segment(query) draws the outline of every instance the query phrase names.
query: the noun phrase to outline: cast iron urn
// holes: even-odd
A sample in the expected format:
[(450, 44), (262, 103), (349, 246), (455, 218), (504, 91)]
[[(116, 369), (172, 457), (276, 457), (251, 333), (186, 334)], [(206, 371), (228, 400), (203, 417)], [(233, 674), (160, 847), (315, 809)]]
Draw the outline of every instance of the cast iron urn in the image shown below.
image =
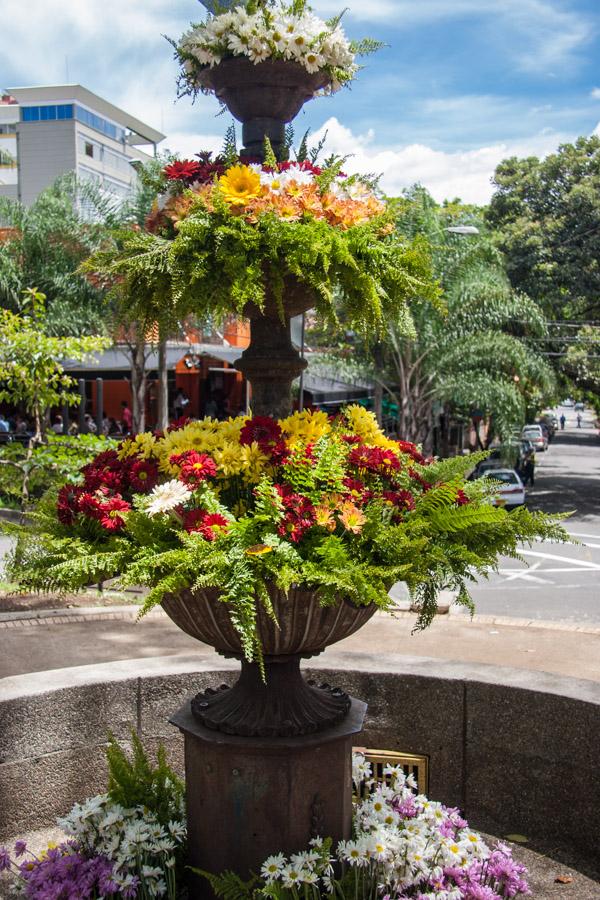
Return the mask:
[(271, 618), (261, 604), (257, 603), (257, 625), (264, 655), (264, 679), (258, 664), (245, 659), (239, 635), (232, 624), (227, 607), (219, 598), (219, 590), (187, 591), (164, 598), (162, 605), (169, 617), (189, 635), (214, 647), (222, 655), (242, 660), (240, 679), (231, 688), (226, 685), (200, 693), (192, 701), (192, 713), (203, 726), (229, 734), (253, 737), (287, 737), (312, 734), (342, 722), (350, 709), (351, 699), (345, 691), (326, 684), (317, 685), (304, 679), (300, 671), (300, 659), (320, 654), (327, 646), (350, 636), (369, 620), (377, 609), (374, 605), (358, 607), (341, 597), (334, 605), (322, 606), (317, 592), (293, 587), (287, 594), (271, 585), (268, 590), (277, 622)]

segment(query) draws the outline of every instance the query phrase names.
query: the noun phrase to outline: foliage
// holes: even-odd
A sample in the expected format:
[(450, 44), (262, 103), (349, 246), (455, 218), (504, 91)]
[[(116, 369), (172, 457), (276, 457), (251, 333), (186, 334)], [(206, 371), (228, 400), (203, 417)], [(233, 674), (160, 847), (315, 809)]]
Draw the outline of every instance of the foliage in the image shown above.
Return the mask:
[(37, 304), (30, 314), (18, 315), (7, 309), (0, 309), (0, 331), (2, 335), (0, 346), (0, 399), (15, 405), (21, 405), (35, 420), (37, 439), (42, 433), (44, 412), (53, 406), (76, 405), (80, 398), (73, 391), (76, 381), (65, 372), (60, 360), (71, 360), (80, 361), (90, 357), (94, 352), (107, 346), (109, 341), (101, 337), (51, 337), (43, 331), (45, 320), (43, 309), (45, 296), (34, 289), (31, 298)]
[(108, 438), (91, 434), (82, 434), (75, 436), (65, 436), (48, 433), (45, 442), (34, 446), (31, 453), (21, 442), (6, 443), (0, 446), (0, 502), (11, 501), (22, 505), (24, 500), (23, 491), (23, 482), (27, 481), (26, 499), (37, 500), (49, 490), (57, 490), (66, 482), (77, 482), (81, 468), (104, 450), (114, 448), (117, 444)]
[(184, 800), (184, 784), (168, 764), (164, 747), (160, 746), (157, 752), (157, 764), (154, 768), (136, 731), (132, 730), (131, 734), (132, 756), (128, 755), (111, 733), (106, 753), (108, 765), (108, 796), (112, 802), (126, 808), (143, 807), (150, 811), (161, 825), (166, 826), (173, 817), (174, 812), (182, 807)]
[(506, 254), (509, 278), (517, 290), (524, 291), (541, 304), (550, 319), (600, 319), (600, 270), (597, 262), (600, 257), (600, 136), (580, 137), (575, 143), (562, 145), (557, 152), (542, 159), (531, 157), (525, 159), (511, 158), (504, 161), (497, 167), (494, 179), (496, 191), (492, 198), (486, 217), (491, 227), (497, 230), (499, 244)]
[(278, 171), (235, 165), (226, 170), (222, 160), (209, 161), (179, 161), (165, 168), (169, 191), (147, 222), (145, 231), (123, 230), (116, 235), (116, 243), (91, 257), (83, 269), (111, 283), (132, 315), (148, 316), (148, 310), (162, 309), (170, 317), (246, 314), (252, 305), (265, 312), (284, 314), (284, 299), (299, 288), (311, 297), (316, 311), (331, 322), (336, 320), (340, 304), (349, 323), (369, 333), (383, 330), (388, 321), (402, 320), (409, 328), (408, 301), (418, 295), (428, 302), (437, 299), (437, 289), (431, 277), (427, 247), (419, 237), (408, 239), (395, 234), (385, 207), (369, 189), (356, 180), (339, 175), (340, 160), (323, 170), (307, 162), (281, 163)]
[[(388, 332), (375, 349), (354, 339), (352, 361), (356, 374), (379, 384), (397, 410), (395, 426), (398, 433), (416, 442), (430, 441), (434, 407), (469, 420), (473, 409), (493, 419), (490, 438), (497, 434), (505, 437), (524, 422), (528, 409), (552, 394), (554, 383), (553, 371), (537, 351), (537, 340), (546, 334), (543, 312), (535, 302), (512, 289), (505, 272), (505, 261), (486, 230), (479, 210), (454, 204), (439, 207), (422, 188), (416, 188), (395, 203), (398, 230), (410, 237), (421, 233), (429, 243), (434, 275), (440, 279), (444, 309), (418, 299), (410, 304), (415, 329), (409, 336), (391, 322)], [(446, 231), (457, 223), (475, 225), (480, 234), (463, 236)], [(349, 348), (343, 344), (333, 351), (334, 360), (347, 355)]]
[(104, 289), (76, 271), (81, 262), (99, 247), (107, 232), (107, 226), (118, 222), (116, 201), (103, 194), (90, 183), (80, 182), (72, 175), (65, 175), (41, 193), (29, 207), (15, 200), (0, 197), (0, 221), (13, 231), (0, 243), (0, 305), (17, 313), (21, 312), (23, 291), (35, 284), (48, 298), (45, 330), (52, 335), (84, 335), (104, 332), (106, 316), (103, 307)]
[(494, 488), (483, 481), (464, 482), (465, 459), (436, 462), (421, 455), (413, 444), (386, 439), (370, 413), (353, 406), (332, 423), (324, 413), (299, 413), (279, 422), (266, 418), (240, 418), (221, 423), (208, 419), (171, 430), (159, 438), (144, 433), (101, 455), (82, 471), (83, 484), (66, 486), (37, 509), (32, 526), (11, 529), (19, 538), (6, 572), (28, 589), (75, 589), (119, 575), (121, 585), (142, 584), (151, 587), (143, 610), (184, 589), (218, 588), (248, 659), (262, 659), (256, 623), (259, 602), (272, 614), (266, 586), (273, 584), (285, 591), (298, 584), (317, 591), (323, 604), (332, 604), (344, 595), (357, 605), (389, 606), (388, 592), (394, 581), (405, 580), (421, 612), (417, 628), (426, 626), (436, 613), (436, 596), (444, 587), (458, 591), (459, 601), (470, 605), (467, 583), (494, 568), (500, 555), (518, 556), (518, 543), (540, 538), (567, 540), (558, 518), (521, 510), (512, 514), (490, 505)]

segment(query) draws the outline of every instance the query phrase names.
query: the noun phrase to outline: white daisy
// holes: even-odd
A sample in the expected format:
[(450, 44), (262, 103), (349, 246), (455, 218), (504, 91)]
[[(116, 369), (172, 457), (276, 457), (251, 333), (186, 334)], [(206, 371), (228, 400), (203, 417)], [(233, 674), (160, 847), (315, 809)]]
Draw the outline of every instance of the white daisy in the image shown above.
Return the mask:
[(153, 517), (170, 511), (181, 505), (185, 504), (192, 496), (192, 492), (183, 484), (177, 480), (170, 481), (156, 486), (149, 495), (149, 503), (146, 508), (146, 512), (148, 516)]

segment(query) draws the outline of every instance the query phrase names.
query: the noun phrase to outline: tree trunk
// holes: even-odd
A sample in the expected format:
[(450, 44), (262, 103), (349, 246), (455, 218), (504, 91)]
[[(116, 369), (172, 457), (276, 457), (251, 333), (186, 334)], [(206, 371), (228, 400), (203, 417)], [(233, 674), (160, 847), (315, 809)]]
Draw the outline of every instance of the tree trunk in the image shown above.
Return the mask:
[(132, 349), (131, 383), (132, 397), (132, 432), (136, 434), (144, 431), (146, 426), (146, 394), (147, 384), (145, 344), (144, 334), (137, 334), (135, 344)]
[(157, 397), (157, 421), (156, 426), (158, 431), (163, 431), (169, 426), (168, 403), (168, 380), (167, 357), (167, 338), (161, 336), (159, 341), (158, 350), (158, 374)]

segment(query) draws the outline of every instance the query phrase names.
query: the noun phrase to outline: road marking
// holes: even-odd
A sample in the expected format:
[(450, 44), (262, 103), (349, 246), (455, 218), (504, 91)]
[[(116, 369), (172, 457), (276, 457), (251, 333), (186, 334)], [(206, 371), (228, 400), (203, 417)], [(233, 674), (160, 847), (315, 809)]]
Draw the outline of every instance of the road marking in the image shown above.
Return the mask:
[[(541, 574), (562, 573), (569, 573), (573, 574), (574, 570), (572, 566), (570, 567), (561, 567), (545, 568), (541, 570)], [(528, 571), (525, 569), (513, 569), (499, 568), (498, 573), (503, 575), (509, 573)], [(589, 574), (594, 574), (595, 570), (591, 569), (576, 570), (578, 575)]]
[(523, 549), (519, 551), (522, 555), (548, 559), (569, 563), (576, 567), (600, 571), (600, 564), (599, 564), (577, 559), (572, 559), (567, 557)]
[(541, 566), (541, 562), (539, 562), (526, 569), (513, 570), (511, 574), (506, 577), (506, 582), (514, 581), (518, 579), (546, 584), (553, 584), (550, 580), (538, 577), (531, 574)]

